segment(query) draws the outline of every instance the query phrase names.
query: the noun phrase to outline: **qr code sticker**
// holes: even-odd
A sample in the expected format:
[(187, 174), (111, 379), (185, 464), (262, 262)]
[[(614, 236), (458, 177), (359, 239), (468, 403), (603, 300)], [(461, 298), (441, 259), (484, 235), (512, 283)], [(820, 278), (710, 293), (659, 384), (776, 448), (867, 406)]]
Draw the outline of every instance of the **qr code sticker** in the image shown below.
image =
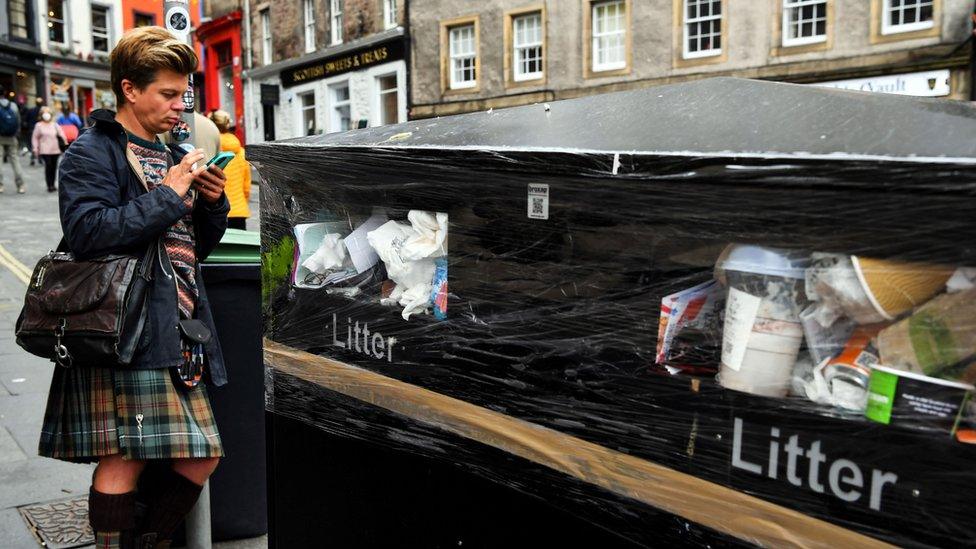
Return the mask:
[(545, 220), (549, 218), (549, 186), (546, 184), (528, 184), (528, 209), (527, 214), (530, 219), (540, 219)]
[(544, 215), (544, 199), (539, 197), (532, 197), (532, 213), (536, 215)]

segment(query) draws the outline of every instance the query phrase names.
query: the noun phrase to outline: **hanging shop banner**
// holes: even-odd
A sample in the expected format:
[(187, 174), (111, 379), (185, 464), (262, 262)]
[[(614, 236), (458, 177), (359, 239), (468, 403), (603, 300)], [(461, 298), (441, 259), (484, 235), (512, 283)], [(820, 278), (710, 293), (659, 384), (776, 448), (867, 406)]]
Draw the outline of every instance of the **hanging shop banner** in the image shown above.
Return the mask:
[(911, 73), (817, 83), (816, 86), (892, 94), (931, 97), (946, 96), (950, 94), (950, 73), (949, 69)]
[(345, 53), (304, 64), (294, 68), (282, 71), (281, 78), (283, 87), (289, 87), (375, 66), (386, 63), (403, 59), (405, 50), (402, 37), (397, 39), (349, 51)]

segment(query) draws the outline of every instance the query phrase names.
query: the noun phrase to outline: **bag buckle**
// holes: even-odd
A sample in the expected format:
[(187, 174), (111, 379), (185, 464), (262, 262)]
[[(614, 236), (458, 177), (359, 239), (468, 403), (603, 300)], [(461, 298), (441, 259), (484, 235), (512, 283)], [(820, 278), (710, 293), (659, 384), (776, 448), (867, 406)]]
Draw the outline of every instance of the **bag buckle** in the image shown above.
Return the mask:
[(65, 318), (60, 318), (57, 326), (54, 331), (56, 339), (54, 348), (55, 354), (55, 363), (66, 368), (70, 368), (73, 363), (73, 359), (70, 353), (62, 341), (67, 323)]
[(47, 265), (40, 266), (34, 279), (34, 283), (32, 287), (35, 289), (39, 289), (42, 287), (44, 278), (47, 270)]

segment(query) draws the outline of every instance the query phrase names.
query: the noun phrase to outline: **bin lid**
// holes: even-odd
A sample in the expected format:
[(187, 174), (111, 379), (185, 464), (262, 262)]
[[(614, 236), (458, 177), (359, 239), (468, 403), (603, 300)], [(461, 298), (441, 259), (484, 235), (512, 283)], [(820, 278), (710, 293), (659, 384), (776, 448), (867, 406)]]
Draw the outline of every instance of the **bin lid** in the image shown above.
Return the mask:
[(451, 149), (551, 152), (601, 152), (679, 156), (738, 156), (824, 158), (835, 160), (882, 157), (920, 163), (932, 158), (968, 163), (976, 162), (976, 139), (972, 139), (976, 121), (976, 105), (958, 101), (845, 90), (804, 85), (723, 77), (504, 109), (414, 121), (366, 129), (297, 138), (271, 144), (249, 145), (249, 161), (253, 147), (256, 161), (281, 157), (282, 146)]
[(205, 261), (205, 263), (260, 263), (260, 233), (255, 231), (248, 231), (236, 229), (227, 229), (219, 244)]

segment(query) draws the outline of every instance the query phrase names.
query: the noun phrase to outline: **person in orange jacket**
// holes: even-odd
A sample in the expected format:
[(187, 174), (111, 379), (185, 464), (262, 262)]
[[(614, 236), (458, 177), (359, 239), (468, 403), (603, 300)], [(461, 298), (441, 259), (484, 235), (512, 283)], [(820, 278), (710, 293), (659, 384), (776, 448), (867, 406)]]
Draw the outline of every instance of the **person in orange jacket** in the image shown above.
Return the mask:
[(228, 113), (220, 109), (211, 113), (210, 118), (220, 131), (220, 147), (222, 152), (233, 152), (236, 156), (223, 170), (227, 178), (225, 192), (231, 206), (228, 216), (228, 228), (232, 228), (246, 230), (246, 221), (250, 214), (248, 203), (251, 187), (251, 176), (250, 167), (245, 158), (245, 150), (239, 140), (231, 131), (231, 119)]

